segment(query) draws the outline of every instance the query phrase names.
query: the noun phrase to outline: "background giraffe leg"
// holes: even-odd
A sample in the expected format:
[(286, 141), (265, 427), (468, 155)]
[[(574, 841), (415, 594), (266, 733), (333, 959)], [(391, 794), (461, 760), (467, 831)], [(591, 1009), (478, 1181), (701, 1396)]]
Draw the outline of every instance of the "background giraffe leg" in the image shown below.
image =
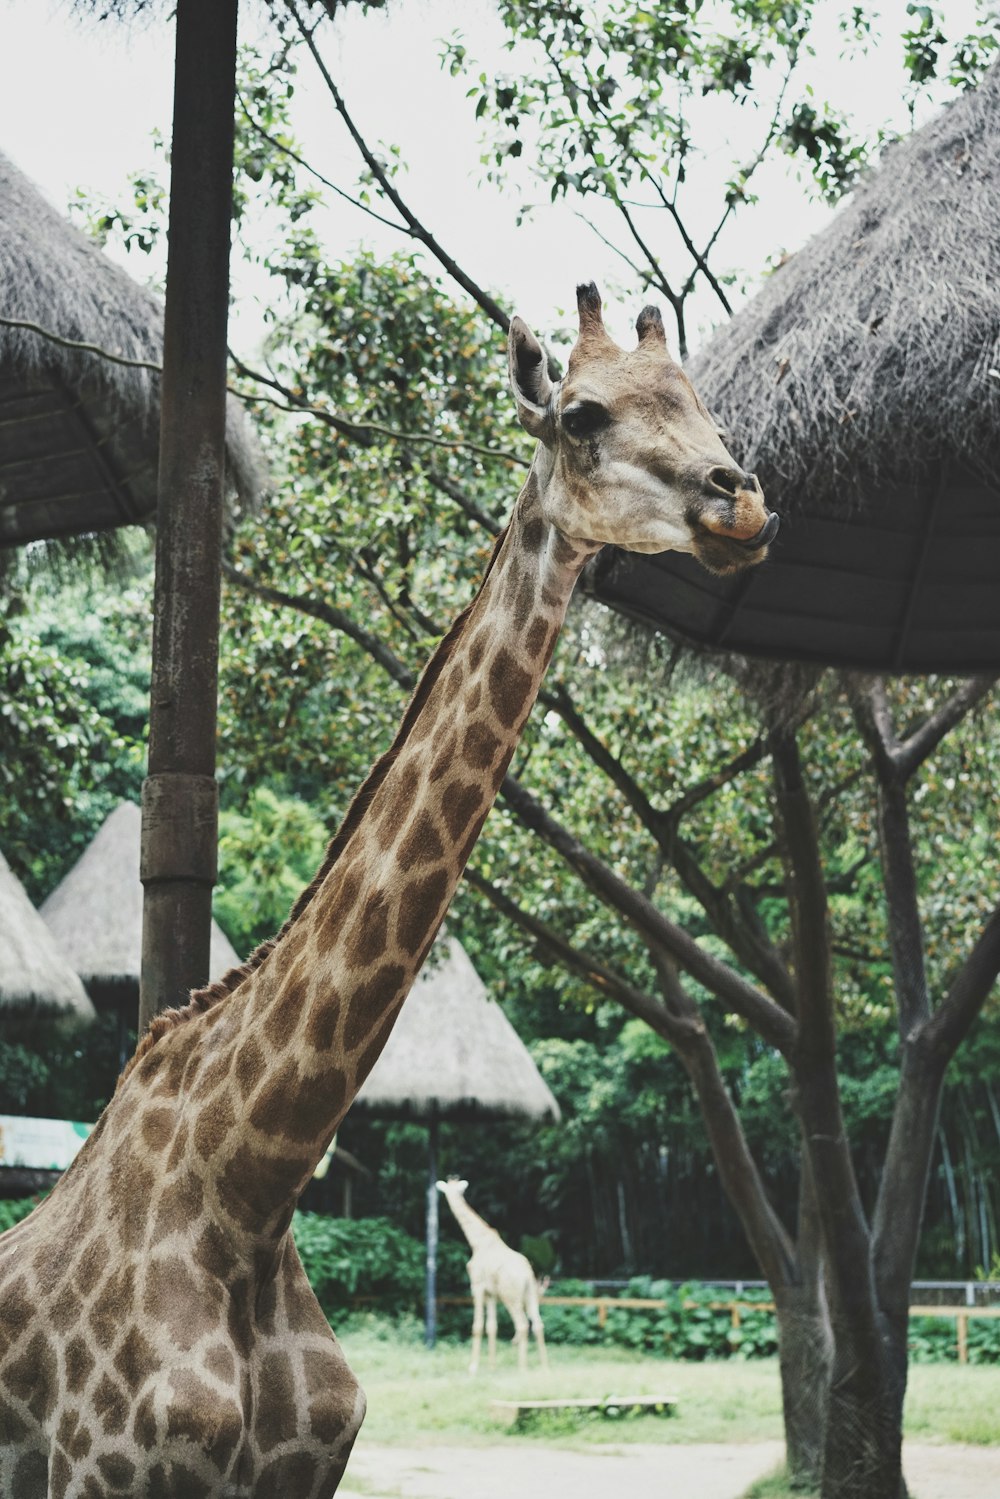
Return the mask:
[(472, 1339), (472, 1348), (469, 1372), (474, 1375), (478, 1371), (484, 1316), (484, 1293), (482, 1287), (473, 1282), (472, 1289), (474, 1308)]
[(496, 1297), (491, 1295), (487, 1298), (486, 1311), (486, 1322), (488, 1346), (488, 1360), (490, 1368), (495, 1368), (496, 1363), (497, 1312)]
[(519, 1370), (524, 1371), (527, 1365), (527, 1347), (529, 1328), (528, 1320), (522, 1305), (506, 1303), (513, 1320), (515, 1328), (514, 1341), (517, 1347)]
[(531, 1325), (536, 1341), (541, 1367), (548, 1368), (548, 1363), (543, 1324), (541, 1317), (537, 1311), (531, 1318)]

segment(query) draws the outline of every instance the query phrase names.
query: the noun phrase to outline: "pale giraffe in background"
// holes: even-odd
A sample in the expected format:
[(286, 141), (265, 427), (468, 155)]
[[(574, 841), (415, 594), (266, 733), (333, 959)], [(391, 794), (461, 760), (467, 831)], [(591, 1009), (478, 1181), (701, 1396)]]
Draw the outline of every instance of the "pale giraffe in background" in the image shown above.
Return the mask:
[(306, 1279), (289, 1231), (294, 1206), (386, 1040), (434, 937), (504, 775), (538, 690), (581, 567), (606, 541), (645, 552), (680, 547), (722, 572), (760, 561), (775, 529), (755, 479), (737, 468), (686, 377), (667, 354), (660, 315), (649, 307), (638, 318), (639, 347), (626, 353), (605, 334), (597, 289), (579, 288), (580, 331), (564, 380), (551, 384), (540, 344), (517, 317), (508, 335), (511, 378), (521, 422), (539, 440), (534, 461), (478, 594), (445, 636), (420, 681), (396, 738), (359, 791), (316, 876), (276, 939), (185, 1007), (153, 1021), (93, 1134), (48, 1199), (0, 1240), (0, 1493), (7, 1499), (94, 1499), (113, 1494), (168, 1499), (324, 1499), (335, 1492), (364, 1413), (364, 1399)]
[(472, 1251), (467, 1267), (474, 1304), (470, 1374), (478, 1371), (484, 1319), (487, 1335), (489, 1365), (494, 1368), (496, 1360), (497, 1299), (503, 1303), (512, 1319), (520, 1369), (526, 1370), (529, 1327), (535, 1336), (541, 1366), (548, 1367), (543, 1324), (539, 1309), (540, 1288), (527, 1257), (507, 1245), (496, 1230), (489, 1225), (464, 1201), (468, 1182), (451, 1178), (437, 1183), (437, 1188), (445, 1197)]

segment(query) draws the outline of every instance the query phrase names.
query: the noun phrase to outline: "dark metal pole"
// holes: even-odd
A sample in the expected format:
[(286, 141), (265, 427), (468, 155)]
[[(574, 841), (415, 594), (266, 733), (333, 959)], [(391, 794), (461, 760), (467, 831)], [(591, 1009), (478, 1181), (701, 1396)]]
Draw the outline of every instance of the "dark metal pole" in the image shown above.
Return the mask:
[(428, 1174), (426, 1231), (425, 1345), (433, 1349), (436, 1339), (436, 1281), (439, 1221), (438, 1215), (437, 1168), (436, 1160), (437, 1154), (438, 1124), (437, 1117), (431, 1116), (428, 1133)]
[(189, 990), (208, 981), (212, 886), (216, 877), (217, 809), (215, 754), (230, 235), (232, 199), (237, 0), (176, 0), (176, 50), (166, 306), (164, 336), (148, 778), (144, 782), (141, 875), (145, 887), (139, 1032), (160, 1009), (184, 1002)]

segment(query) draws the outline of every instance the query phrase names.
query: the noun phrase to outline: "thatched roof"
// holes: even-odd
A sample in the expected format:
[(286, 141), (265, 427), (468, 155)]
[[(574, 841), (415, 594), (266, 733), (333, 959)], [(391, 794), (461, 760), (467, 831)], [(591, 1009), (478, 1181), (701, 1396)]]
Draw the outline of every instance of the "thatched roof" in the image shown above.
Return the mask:
[(61, 954), (49, 930), (31, 902), (23, 887), (0, 853), (0, 1016), (7, 1017), (46, 1013), (55, 1013), (89, 1021), (95, 1018), (94, 1009), (79, 978)]
[(1000, 234), (1000, 68), (994, 66), (979, 89), (960, 95), (928, 125), (892, 148), (827, 228), (777, 270), (746, 308), (689, 365), (695, 385), (732, 435), (733, 453), (760, 476), (768, 501), (784, 519), (768, 562), (737, 580), (715, 580), (677, 553), (661, 559), (609, 556), (598, 586), (599, 597), (681, 635), (745, 652), (882, 669), (972, 671), (1000, 665)]
[(467, 954), (456, 938), (440, 937), (405, 1002), (388, 1043), (358, 1095), (355, 1105), (375, 1113), (418, 1119), (468, 1119), (506, 1117), (559, 1120), (559, 1106), (518, 1035), (498, 1004), (491, 1001)]
[[(0, 323), (0, 546), (110, 529), (146, 518), (155, 510), (159, 431), (159, 376), (151, 371), (115, 364), (88, 351), (60, 346), (34, 332)], [(33, 323), (72, 342), (91, 343), (123, 358), (159, 364), (162, 356), (162, 301), (139, 285), (48, 203), (31, 181), (0, 152), (0, 317)], [(261, 476), (260, 456), (248, 422), (235, 399), (230, 401), (227, 422), (227, 468), (232, 485), (244, 508), (255, 503)]]
[[(40, 914), (59, 949), (87, 985), (99, 1008), (126, 1002), (137, 993), (140, 976), (143, 888), (139, 878), (141, 813), (137, 805), (124, 801), (110, 814), (85, 852), (40, 908)], [(209, 978), (214, 981), (240, 960), (226, 937), (213, 920)]]

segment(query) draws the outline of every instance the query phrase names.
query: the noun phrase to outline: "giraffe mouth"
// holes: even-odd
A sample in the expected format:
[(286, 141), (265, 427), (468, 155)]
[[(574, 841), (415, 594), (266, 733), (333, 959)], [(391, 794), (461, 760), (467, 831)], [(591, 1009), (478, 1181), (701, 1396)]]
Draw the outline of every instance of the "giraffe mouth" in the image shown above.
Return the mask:
[(721, 575), (736, 574), (765, 560), (769, 546), (779, 529), (779, 517), (772, 512), (758, 531), (751, 537), (739, 537), (720, 533), (703, 525), (698, 525), (695, 532), (693, 551), (698, 560), (711, 572)]

